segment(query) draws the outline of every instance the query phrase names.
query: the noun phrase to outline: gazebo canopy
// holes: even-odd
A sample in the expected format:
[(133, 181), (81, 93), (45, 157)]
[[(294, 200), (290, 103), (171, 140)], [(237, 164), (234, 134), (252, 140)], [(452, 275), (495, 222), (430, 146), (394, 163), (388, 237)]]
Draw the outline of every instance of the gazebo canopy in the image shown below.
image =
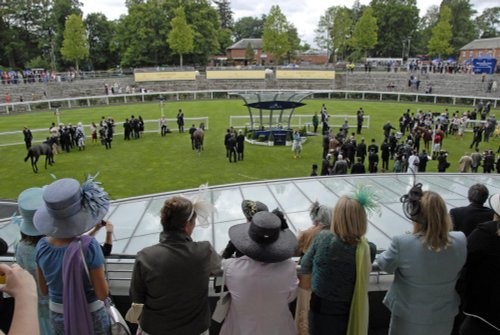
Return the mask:
[[(249, 111), (251, 124), (251, 128), (254, 129), (254, 119), (252, 109), (259, 109), (259, 129), (264, 129), (264, 121), (263, 110), (269, 111), (269, 128), (271, 129), (273, 125), (273, 111), (279, 111), (278, 123), (284, 123), (283, 120), (288, 124), (288, 129), (290, 126), (291, 118), (294, 112), (295, 108), (306, 105), (300, 102), (314, 93), (312, 92), (249, 92), (240, 93), (235, 91), (234, 95), (239, 95), (244, 100), (245, 104)], [(283, 119), (284, 110), (291, 110), (288, 114), (288, 120), (284, 120)]]

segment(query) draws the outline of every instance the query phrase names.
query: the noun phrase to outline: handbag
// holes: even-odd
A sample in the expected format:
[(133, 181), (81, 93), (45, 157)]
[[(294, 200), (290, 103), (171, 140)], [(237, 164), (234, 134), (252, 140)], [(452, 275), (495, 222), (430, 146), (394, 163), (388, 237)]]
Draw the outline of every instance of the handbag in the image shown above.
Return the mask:
[(134, 303), (132, 303), (131, 306), (127, 312), (125, 316), (125, 320), (131, 323), (137, 324), (141, 316), (144, 304)]
[(212, 320), (216, 321), (214, 322), (222, 323), (227, 315), (228, 312), (230, 307), (231, 301), (231, 296), (229, 291), (224, 291), (225, 283), (225, 271), (223, 271), (222, 281), (221, 288), (218, 301), (217, 301), (215, 309), (212, 315)]
[[(119, 311), (113, 304), (109, 296), (104, 302), (105, 308), (110, 318), (110, 331), (111, 335), (131, 335), (130, 330), (126, 322)], [(80, 253), (81, 258), (84, 268), (90, 283), (91, 281), (89, 270), (84, 257), (81, 241), (79, 241)]]

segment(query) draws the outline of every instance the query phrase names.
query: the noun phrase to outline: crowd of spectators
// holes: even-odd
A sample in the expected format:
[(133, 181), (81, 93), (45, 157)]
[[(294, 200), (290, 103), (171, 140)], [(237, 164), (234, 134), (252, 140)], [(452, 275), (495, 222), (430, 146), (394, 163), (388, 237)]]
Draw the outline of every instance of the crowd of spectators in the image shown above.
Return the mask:
[[(373, 261), (380, 269), (394, 274), (395, 278), (383, 302), (391, 312), (389, 334), (450, 334), (454, 326), (462, 334), (495, 334), (500, 328), (500, 295), (496, 286), (500, 276), (497, 264), (500, 260), (500, 194), (489, 195), (488, 189), (482, 184), (473, 185), (468, 192), (470, 205), (453, 209), (448, 213), (445, 202), (438, 193), (423, 190), (422, 184), (415, 184), (401, 199), (403, 212), (413, 226), (413, 233), (393, 237), (390, 247), (375, 258), (376, 246), (365, 238), (368, 216), (379, 211), (375, 190), (365, 186), (358, 187), (352, 194), (341, 196), (331, 208), (314, 202), (310, 208), (311, 227), (295, 236), (289, 229), (285, 216), (278, 208), (270, 212), (266, 205), (258, 201), (244, 200), (241, 206), (247, 222), (229, 227), (229, 244), (220, 256), (208, 241), (193, 241), (191, 236), (197, 225), (203, 225), (214, 209), (200, 197), (190, 198), (175, 196), (166, 200), (160, 211), (162, 230), (159, 243), (145, 248), (137, 254), (131, 281), (130, 295), (139, 327), (138, 334), (208, 334), (211, 312), (208, 301), (209, 277), (223, 272), (224, 284), (218, 289), (229, 291), (231, 298), (220, 333), (233, 335), (244, 334), (313, 334), (368, 334), (369, 316), (368, 284)], [(103, 220), (110, 206), (107, 194), (91, 176), (82, 185), (74, 179), (60, 179), (44, 188), (32, 188), (22, 192), (18, 200), (21, 217), (17, 218), (22, 236), (16, 251), (18, 263), (10, 267), (0, 264), (0, 274), (6, 282), (0, 289), (17, 299), (11, 331), (23, 329), (31, 334), (80, 333), (110, 334), (110, 319), (104, 303), (108, 298), (108, 285), (105, 277), (103, 250), (92, 236), (100, 227), (112, 224)], [(289, 304), (298, 297), (294, 322)], [(299, 255), (300, 273), (292, 258)], [(18, 324), (23, 316), (29, 325)], [(33, 277), (40, 288), (36, 294)], [(18, 303), (24, 306), (21, 316)]]

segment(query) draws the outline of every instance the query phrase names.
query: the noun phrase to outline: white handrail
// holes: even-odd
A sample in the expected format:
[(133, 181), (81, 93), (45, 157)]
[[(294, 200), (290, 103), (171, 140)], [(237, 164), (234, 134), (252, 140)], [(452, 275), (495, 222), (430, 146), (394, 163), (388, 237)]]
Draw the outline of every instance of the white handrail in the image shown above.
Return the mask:
[[(128, 94), (120, 94), (50, 99), (31, 101), (4, 103), (0, 103), (0, 111), (4, 111), (8, 114), (17, 110), (30, 111), (36, 110), (36, 106), (40, 106), (44, 109), (52, 110), (57, 108), (70, 109), (100, 106), (102, 105), (136, 103), (141, 102), (150, 102), (152, 97), (156, 97), (160, 103), (159, 97), (163, 97), (165, 103), (172, 101), (181, 101), (184, 95), (188, 95), (195, 100), (201, 100), (228, 99), (236, 92), (274, 92), (278, 91), (283, 92), (311, 92), (311, 90), (275, 89), (244, 89), (240, 90), (227, 90), (175, 91), (151, 92)], [(321, 98), (319, 96), (327, 95), (330, 100), (333, 94), (336, 98), (349, 99), (353, 96), (357, 96), (361, 95), (361, 100), (367, 100), (366, 95), (377, 96), (379, 101), (384, 101), (384, 96), (388, 100), (395, 101), (389, 97), (395, 97), (398, 102), (404, 97), (413, 97), (410, 101), (418, 102), (423, 99), (427, 100), (431, 97), (430, 101), (425, 101), (425, 103), (437, 104), (444, 99), (450, 100), (449, 104), (456, 105), (457, 101), (462, 102), (468, 100), (472, 100), (472, 106), (476, 106), (480, 100), (487, 100), (492, 101), (493, 108), (497, 107), (500, 101), (500, 98), (483, 96), (468, 96), (401, 92), (379, 91), (335, 90), (314, 90), (310, 98), (311, 99)], [(79, 104), (83, 100), (85, 107)], [(92, 105), (91, 101), (98, 102)]]

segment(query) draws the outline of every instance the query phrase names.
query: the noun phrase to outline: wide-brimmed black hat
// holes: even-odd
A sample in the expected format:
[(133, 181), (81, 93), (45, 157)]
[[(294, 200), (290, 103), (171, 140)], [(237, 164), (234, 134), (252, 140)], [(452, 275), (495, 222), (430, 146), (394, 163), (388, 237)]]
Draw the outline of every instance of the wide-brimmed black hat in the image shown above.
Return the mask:
[(245, 255), (255, 260), (266, 263), (275, 263), (283, 261), (292, 257), (297, 246), (297, 240), (294, 234), (288, 229), (281, 230), (281, 220), (273, 213), (263, 211), (256, 213), (253, 217), (251, 222), (232, 226), (229, 230), (229, 236), (231, 241), (237, 249)]

